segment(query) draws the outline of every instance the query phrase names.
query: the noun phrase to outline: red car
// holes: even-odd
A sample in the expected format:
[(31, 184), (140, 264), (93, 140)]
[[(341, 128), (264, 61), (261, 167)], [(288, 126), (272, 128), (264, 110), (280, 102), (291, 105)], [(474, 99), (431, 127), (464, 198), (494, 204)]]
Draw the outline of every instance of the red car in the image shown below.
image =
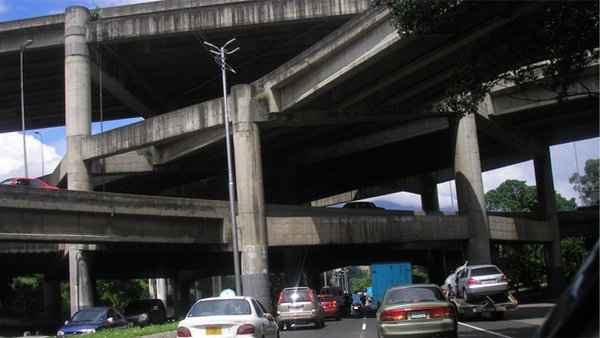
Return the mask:
[(16, 178), (10, 178), (3, 180), (0, 184), (5, 185), (18, 186), (22, 186), (38, 188), (49, 189), (59, 189), (59, 188), (48, 184), (41, 180), (34, 178), (24, 178), (18, 177)]
[(340, 310), (337, 302), (334, 296), (329, 294), (320, 294), (322, 295), (318, 295), (320, 301), (323, 307), (324, 311), (325, 318), (333, 318), (336, 320), (340, 320)]

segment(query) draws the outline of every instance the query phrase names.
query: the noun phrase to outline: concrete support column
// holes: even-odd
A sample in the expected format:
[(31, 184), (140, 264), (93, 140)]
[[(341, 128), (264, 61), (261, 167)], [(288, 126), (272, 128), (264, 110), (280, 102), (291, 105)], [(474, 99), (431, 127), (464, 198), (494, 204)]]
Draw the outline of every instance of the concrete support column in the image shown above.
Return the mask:
[(302, 279), (302, 269), (303, 263), (300, 254), (299, 249), (291, 248), (286, 248), (283, 255), (286, 280), (286, 285), (293, 286), (304, 286)]
[(94, 306), (94, 290), (92, 282), (88, 253), (79, 246), (75, 245), (71, 245), (68, 249), (69, 263), (69, 274), (70, 296), (70, 313), (72, 315), (80, 309), (82, 308)]
[(549, 290), (552, 295), (558, 296), (564, 287), (565, 283), (560, 242), (560, 238), (556, 205), (555, 193), (551, 163), (550, 153), (547, 147), (544, 153), (535, 157), (534, 162), (537, 194), (540, 208), (540, 217), (551, 224), (553, 242), (544, 244), (546, 268)]
[(238, 205), (238, 226), (240, 231), (241, 247), (241, 266), (243, 294), (255, 297), (260, 300), (263, 305), (270, 308), (271, 304), (271, 298), (268, 263), (268, 242), (265, 209), (260, 137), (258, 125), (257, 107), (253, 100), (253, 91), (251, 85), (239, 85), (232, 88), (233, 108), (232, 118), (233, 122), (233, 145), (235, 156), (235, 169)]
[(184, 317), (191, 306), (190, 301), (190, 291), (191, 281), (182, 281), (176, 280), (174, 286), (174, 308), (174, 312), (175, 318), (180, 318)]
[(47, 326), (56, 327), (60, 326), (62, 321), (61, 314), (61, 299), (60, 284), (60, 280), (52, 279), (44, 278), (44, 310), (46, 322)]
[(222, 277), (220, 276), (213, 276), (211, 277), (212, 291), (212, 296), (219, 296), (222, 290), (223, 290), (222, 283)]
[(82, 149), (84, 142), (91, 134), (91, 80), (89, 52), (86, 42), (86, 26), (90, 19), (90, 14), (88, 8), (77, 6), (66, 8), (65, 19), (65, 112), (67, 157), (67, 177), (68, 189), (75, 190), (89, 191), (93, 190), (90, 167), (82, 159)]
[(474, 114), (467, 114), (463, 116), (457, 116), (450, 121), (454, 150), (454, 165), (459, 213), (468, 215), (469, 239), (467, 245), (467, 258), (470, 264), (485, 264), (491, 262), (490, 247), (490, 236), (489, 223), (485, 207), (479, 148), (478, 144), (476, 123)]
[(167, 284), (167, 280), (164, 278), (157, 278), (159, 279), (155, 279), (156, 283), (156, 298), (162, 300), (166, 308), (168, 306), (167, 299), (168, 293)]
[(438, 194), (437, 183), (433, 182), (429, 184), (429, 190), (420, 192), (422, 208), (425, 211), (439, 211), (439, 201)]

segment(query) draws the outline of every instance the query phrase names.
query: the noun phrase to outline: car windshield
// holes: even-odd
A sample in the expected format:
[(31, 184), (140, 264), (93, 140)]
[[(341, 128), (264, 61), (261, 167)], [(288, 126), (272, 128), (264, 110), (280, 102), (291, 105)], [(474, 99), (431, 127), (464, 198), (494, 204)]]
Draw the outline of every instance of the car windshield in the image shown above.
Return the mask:
[(96, 322), (104, 320), (104, 317), (106, 313), (106, 310), (102, 309), (92, 309), (90, 310), (80, 311), (75, 314), (70, 321), (71, 322)]
[(128, 304), (126, 309), (125, 312), (128, 313), (132, 313), (143, 312), (147, 311), (151, 309), (151, 303), (145, 302), (133, 302), (129, 304)]
[(472, 277), (490, 275), (501, 274), (500, 270), (494, 266), (488, 266), (490, 267), (486, 267), (474, 268), (472, 269), (471, 274)]
[(286, 303), (295, 302), (310, 302), (310, 297), (308, 293), (308, 291), (292, 290), (288, 290), (283, 292), (282, 302)]
[(439, 289), (431, 287), (421, 287), (417, 288), (405, 288), (390, 290), (385, 301), (385, 305), (399, 304), (403, 304), (421, 302), (429, 302), (444, 301), (445, 299), (443, 295)]
[(6, 179), (1, 182), (0, 183), (1, 184), (8, 185), (12, 184), (10, 183), (15, 179), (13, 178), (8, 178), (10, 179)]
[(201, 301), (195, 304), (189, 312), (188, 317), (210, 316), (227, 315), (248, 315), (252, 313), (251, 311), (250, 304), (246, 300), (240, 299), (226, 299), (220, 300), (211, 300)]
[(319, 296), (319, 297), (322, 302), (330, 302), (334, 301), (334, 297), (331, 295), (323, 295)]

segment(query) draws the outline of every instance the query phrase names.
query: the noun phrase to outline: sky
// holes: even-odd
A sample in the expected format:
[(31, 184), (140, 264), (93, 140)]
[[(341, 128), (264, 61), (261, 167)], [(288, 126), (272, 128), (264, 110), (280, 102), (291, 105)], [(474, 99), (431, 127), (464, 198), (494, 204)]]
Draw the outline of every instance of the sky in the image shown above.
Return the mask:
[[(586, 160), (600, 158), (599, 138), (559, 145), (551, 147), (552, 166), (556, 191), (566, 198), (576, 198), (578, 204), (582, 204), (568, 180), (576, 171), (582, 175)], [(103, 8), (151, 1), (145, 0), (0, 0), (0, 22), (63, 13), (68, 6), (78, 5), (93, 8)], [(42, 160), (45, 175), (54, 170), (65, 154), (66, 146), (64, 127), (59, 127), (26, 131), (27, 157), (29, 176), (37, 177), (42, 176)], [(0, 181), (6, 178), (24, 175), (23, 157), (23, 137), (20, 131), (10, 133), (0, 133)], [(484, 192), (496, 188), (507, 179), (525, 180), (527, 185), (535, 185), (535, 176), (532, 161), (522, 163), (483, 173)], [(420, 210), (420, 196), (408, 193), (398, 193), (382, 197), (370, 198), (378, 205), (391, 209)], [(438, 189), (440, 208), (444, 210), (457, 210), (456, 189), (453, 181), (439, 184)], [(104, 131), (137, 121), (136, 119), (106, 122), (101, 126)], [(99, 123), (95, 123), (92, 128), (92, 133), (98, 133), (100, 129)]]

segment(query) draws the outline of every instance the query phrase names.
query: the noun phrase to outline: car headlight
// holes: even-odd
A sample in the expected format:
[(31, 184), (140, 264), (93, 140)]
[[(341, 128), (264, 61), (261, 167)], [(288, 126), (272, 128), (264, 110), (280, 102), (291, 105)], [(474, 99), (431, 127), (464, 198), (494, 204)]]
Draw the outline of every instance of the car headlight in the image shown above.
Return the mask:
[(60, 337), (64, 336), (64, 332), (62, 331), (58, 331), (56, 335), (58, 336), (62, 336)]

